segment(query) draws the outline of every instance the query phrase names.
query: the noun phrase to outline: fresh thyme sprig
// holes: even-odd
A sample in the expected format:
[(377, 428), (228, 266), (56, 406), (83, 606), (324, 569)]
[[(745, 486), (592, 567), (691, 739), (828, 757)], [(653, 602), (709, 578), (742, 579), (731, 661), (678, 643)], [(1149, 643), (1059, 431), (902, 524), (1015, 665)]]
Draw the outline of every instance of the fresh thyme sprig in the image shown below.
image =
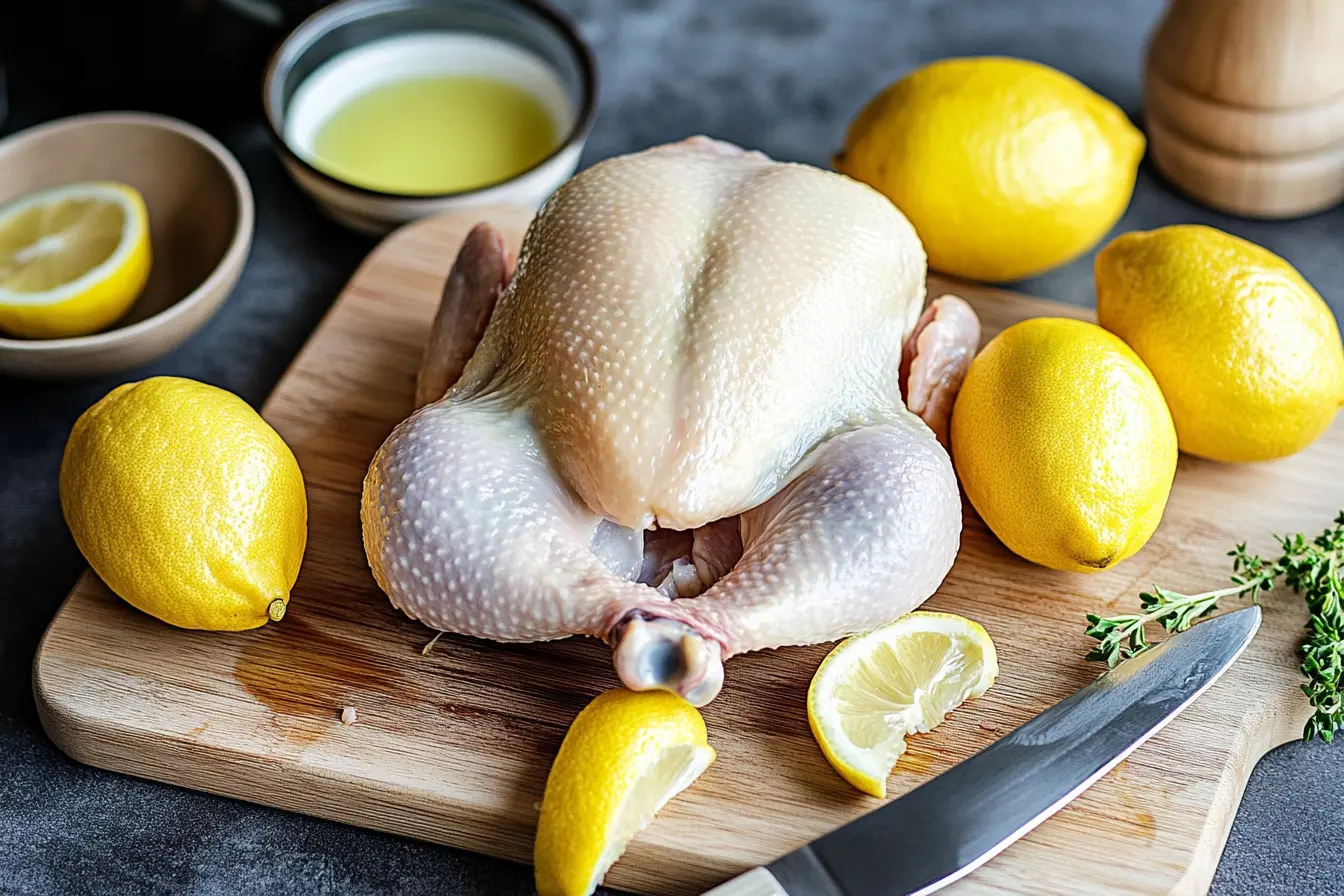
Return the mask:
[(1155, 586), (1153, 591), (1140, 593), (1141, 606), (1146, 611), (1141, 614), (1125, 614), (1109, 617), (1088, 614), (1089, 627), (1085, 634), (1098, 640), (1098, 645), (1086, 656), (1089, 660), (1104, 661), (1111, 667), (1156, 645), (1147, 640), (1144, 626), (1150, 622), (1157, 622), (1170, 632), (1185, 631), (1195, 620), (1211, 613), (1222, 597), (1257, 598), (1260, 591), (1271, 589), (1280, 572), (1278, 565), (1268, 565), (1259, 557), (1248, 554), (1243, 543), (1228, 553), (1233, 559), (1232, 586), (1195, 594), (1184, 594)]
[(1289, 546), (1284, 540), (1286, 557), (1284, 563), (1284, 583), (1304, 597), (1308, 608), (1307, 637), (1303, 645), (1304, 661), (1301, 668), (1307, 680), (1301, 687), (1315, 711), (1303, 731), (1306, 741), (1318, 736), (1327, 742), (1344, 726), (1344, 710), (1341, 706), (1341, 686), (1344, 682), (1344, 610), (1340, 607), (1344, 594), (1340, 573), (1344, 558), (1344, 511), (1335, 518), (1333, 527), (1325, 531), (1308, 546), (1299, 534)]
[(1303, 730), (1306, 741), (1318, 736), (1328, 742), (1344, 724), (1341, 688), (1344, 684), (1344, 587), (1340, 576), (1344, 560), (1344, 511), (1334, 519), (1334, 525), (1309, 543), (1303, 535), (1275, 536), (1282, 554), (1272, 562), (1248, 552), (1244, 543), (1230, 551), (1233, 567), (1230, 586), (1196, 594), (1185, 594), (1156, 587), (1139, 595), (1143, 613), (1110, 616), (1088, 615), (1087, 635), (1098, 642), (1086, 658), (1107, 663), (1111, 667), (1156, 645), (1148, 640), (1144, 626), (1154, 621), (1170, 632), (1184, 631), (1200, 618), (1213, 613), (1222, 597), (1257, 599), (1280, 582), (1305, 598), (1309, 615), (1301, 669), (1308, 680), (1301, 686), (1315, 712)]

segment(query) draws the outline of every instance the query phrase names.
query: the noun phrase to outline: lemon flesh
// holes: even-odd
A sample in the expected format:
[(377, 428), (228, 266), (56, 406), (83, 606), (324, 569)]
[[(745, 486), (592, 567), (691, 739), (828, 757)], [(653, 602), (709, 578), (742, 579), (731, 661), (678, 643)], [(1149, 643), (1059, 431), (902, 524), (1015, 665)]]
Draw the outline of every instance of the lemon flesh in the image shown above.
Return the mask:
[(142, 197), (133, 187), (109, 182), (90, 182), (57, 187), (26, 196), (0, 209), (0, 330), (21, 338), (43, 339), (79, 336), (102, 330), (124, 315), (145, 288), (151, 264), (148, 217)]
[(1183, 225), (1119, 236), (1098, 254), (1095, 265), (1098, 321), (1132, 347), (1154, 374), (1171, 409), (1181, 449), (1195, 455), (1226, 462), (1261, 461), (1297, 453), (1325, 431), (1344, 402), (1344, 353), (1336, 320), (1323, 299), (1289, 263), (1261, 247), (1207, 226)]
[(1017, 280), (1063, 264), (1092, 247), (1118, 222), (1130, 199), (1146, 141), (1118, 107), (1069, 76), (1033, 61), (987, 57), (940, 60), (916, 70), (871, 100), (849, 127), (843, 150), (834, 162), (839, 171), (884, 193), (912, 222), (927, 252), (930, 267), (957, 276), (993, 282)]
[(81, 552), (112, 591), (137, 608), (177, 627), (242, 631), (282, 617), (305, 551), (307, 520), (305, 489), (297, 461), (279, 435), (242, 399), (214, 386), (174, 377), (158, 377), (117, 387), (76, 420), (60, 467), (60, 496), (67, 523)]
[(1116, 336), (1091, 323), (1057, 318), (1037, 318), (1017, 323), (996, 336), (972, 362), (953, 409), (950, 436), (953, 461), (968, 499), (989, 528), (1013, 552), (1030, 561), (1059, 570), (1086, 572), (1106, 569), (1134, 554), (1147, 542), (1161, 520), (1175, 475), (1178, 454), (1175, 428), (1157, 381), (1136, 354)]
[(972, 620), (951, 614), (917, 611), (873, 632), (846, 640), (830, 652), (815, 674), (808, 692), (808, 715), (813, 734), (827, 759), (845, 780), (869, 795), (885, 798), (887, 778), (905, 751), (907, 735), (931, 731), (966, 700), (981, 697), (999, 675), (995, 646), (986, 631)]
[(660, 691), (638, 692), (619, 689), (602, 693), (578, 715), (568, 731), (548, 777), (540, 815), (534, 851), (536, 885), (539, 896), (584, 896), (593, 892), (635, 834), (651, 822), (656, 812), (671, 798), (686, 788), (714, 761), (715, 751), (708, 745), (705, 725), (698, 711), (679, 696)]

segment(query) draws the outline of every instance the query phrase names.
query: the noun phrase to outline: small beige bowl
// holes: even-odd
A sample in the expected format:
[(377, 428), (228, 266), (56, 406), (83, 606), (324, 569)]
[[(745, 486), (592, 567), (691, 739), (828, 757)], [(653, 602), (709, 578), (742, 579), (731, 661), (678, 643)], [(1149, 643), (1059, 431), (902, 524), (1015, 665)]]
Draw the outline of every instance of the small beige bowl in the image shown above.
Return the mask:
[(127, 315), (106, 331), (81, 337), (46, 340), (0, 339), (0, 374), (55, 379), (101, 374), (132, 368), (167, 353), (193, 334), (212, 316), (237, 283), (248, 253), (254, 227), (254, 205), (250, 187), (241, 166), (219, 142), (198, 128), (172, 118), (142, 113), (101, 113), (71, 117), (31, 128), (0, 141), (0, 205), (37, 190), (79, 181), (110, 180), (130, 184), (142, 193), (148, 210), (153, 263), (146, 289)]

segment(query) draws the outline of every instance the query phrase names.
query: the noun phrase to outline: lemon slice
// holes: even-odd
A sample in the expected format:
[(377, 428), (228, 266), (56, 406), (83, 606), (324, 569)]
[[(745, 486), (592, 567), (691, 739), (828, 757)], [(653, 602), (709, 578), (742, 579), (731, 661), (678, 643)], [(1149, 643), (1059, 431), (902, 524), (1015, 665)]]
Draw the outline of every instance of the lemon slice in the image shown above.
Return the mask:
[(66, 185), (31, 194), (0, 208), (0, 330), (24, 338), (44, 339), (85, 335), (105, 328), (126, 313), (145, 286), (151, 263), (147, 212), (141, 195), (130, 186), (108, 182), (90, 182)]
[(824, 659), (813, 678), (808, 695), (808, 715), (813, 734), (827, 759), (846, 781), (872, 796), (885, 797), (886, 779), (906, 748), (906, 735), (930, 731), (966, 700), (984, 695), (999, 674), (996, 650), (987, 632), (976, 622), (951, 614), (916, 611), (887, 626), (842, 642)]
[(707, 743), (705, 724), (698, 711), (679, 696), (660, 691), (638, 692), (619, 689), (602, 693), (577, 716), (566, 735), (547, 780), (534, 849), (536, 885), (539, 896), (584, 896), (593, 892), (634, 835), (648, 825), (658, 810), (678, 793), (685, 789), (714, 761), (715, 751)]

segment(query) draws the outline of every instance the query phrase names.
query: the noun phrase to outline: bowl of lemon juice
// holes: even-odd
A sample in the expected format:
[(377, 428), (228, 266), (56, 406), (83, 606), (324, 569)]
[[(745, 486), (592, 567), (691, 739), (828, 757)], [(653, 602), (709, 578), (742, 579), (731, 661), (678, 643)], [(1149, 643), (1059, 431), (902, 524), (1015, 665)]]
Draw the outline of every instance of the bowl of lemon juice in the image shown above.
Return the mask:
[(514, 0), (341, 0), (310, 17), (290, 34), (272, 57), (264, 86), (267, 118), (287, 171), (330, 216), (364, 232), (382, 233), (404, 222), (446, 210), (501, 202), (536, 207), (575, 170), (596, 106), (596, 77), (591, 53), (565, 19), (540, 4)]

